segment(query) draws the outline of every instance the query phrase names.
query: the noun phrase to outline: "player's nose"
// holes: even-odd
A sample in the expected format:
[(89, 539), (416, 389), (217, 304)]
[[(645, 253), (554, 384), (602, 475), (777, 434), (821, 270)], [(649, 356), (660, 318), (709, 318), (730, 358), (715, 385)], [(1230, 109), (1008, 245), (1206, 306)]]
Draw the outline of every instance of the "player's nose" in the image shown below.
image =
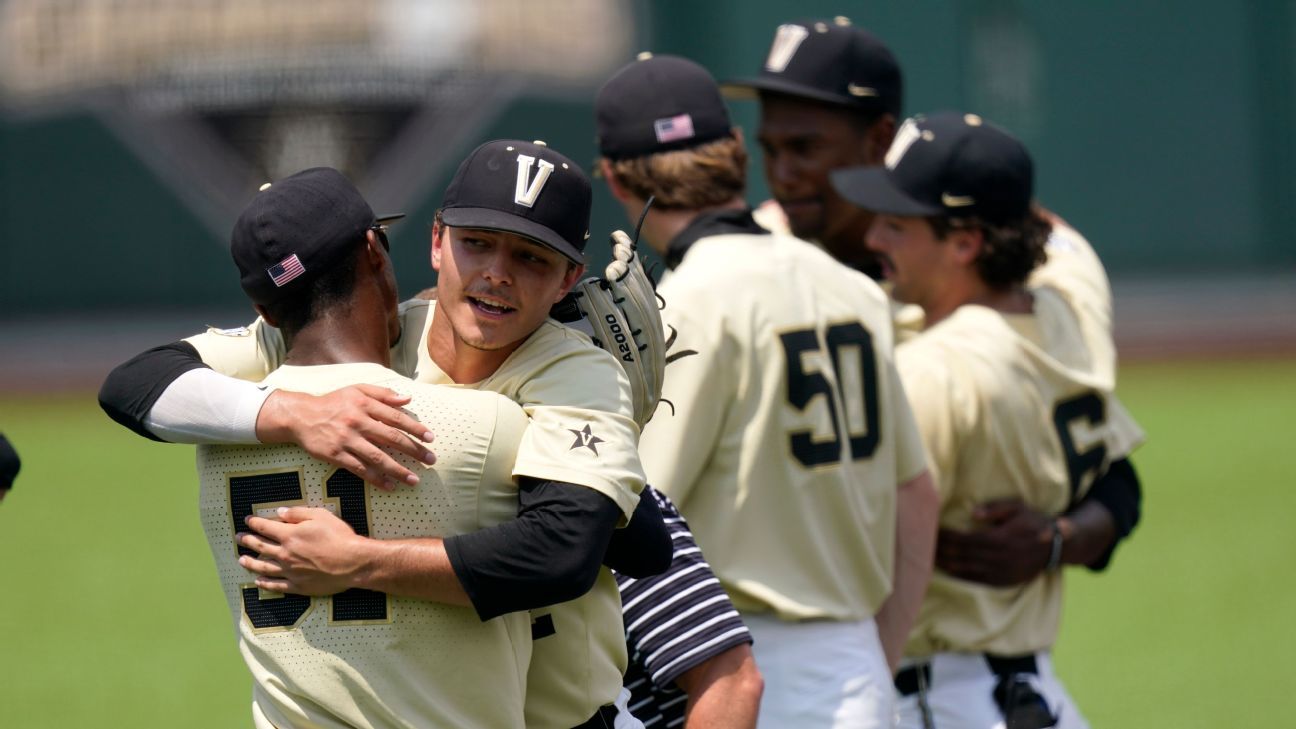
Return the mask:
[(512, 271), (511, 257), (500, 251), (495, 251), (488, 259), (483, 269), (483, 276), (488, 279), (496, 283), (509, 283), (513, 280)]

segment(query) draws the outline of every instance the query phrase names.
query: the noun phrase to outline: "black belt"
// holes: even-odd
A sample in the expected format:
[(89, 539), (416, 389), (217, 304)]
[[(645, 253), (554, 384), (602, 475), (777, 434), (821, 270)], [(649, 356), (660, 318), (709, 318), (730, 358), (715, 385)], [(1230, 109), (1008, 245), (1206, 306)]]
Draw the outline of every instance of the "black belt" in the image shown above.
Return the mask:
[(615, 720), (618, 715), (618, 708), (614, 705), (606, 705), (599, 708), (591, 718), (572, 729), (610, 729), (614, 726)]
[[(1002, 678), (1016, 674), (1039, 674), (1035, 653), (1016, 656), (999, 656), (988, 654), (983, 654), (989, 668), (997, 677)], [(929, 661), (899, 670), (894, 680), (895, 687), (902, 696), (910, 696), (919, 692), (920, 678), (922, 685), (931, 686), (931, 665)]]

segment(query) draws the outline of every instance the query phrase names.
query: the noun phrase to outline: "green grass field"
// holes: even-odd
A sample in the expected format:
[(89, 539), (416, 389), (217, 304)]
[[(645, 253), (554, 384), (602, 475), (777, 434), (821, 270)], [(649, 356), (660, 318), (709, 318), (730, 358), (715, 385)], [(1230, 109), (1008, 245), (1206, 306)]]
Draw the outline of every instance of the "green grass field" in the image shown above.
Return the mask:
[[(1296, 673), (1296, 585), (1289, 584), (1296, 566), (1295, 498), (1296, 363), (1289, 361), (1126, 366), (1120, 395), (1150, 436), (1135, 458), (1145, 487), (1144, 522), (1106, 575), (1071, 574), (1063, 633), (1055, 656), (1065, 681), (1095, 727), (1230, 727), (1270, 725), (1296, 714), (1291, 684)], [(17, 446), (25, 462), (17, 488), (0, 508), (0, 726), (15, 729), (58, 726), (203, 727), (249, 726), (249, 687), (198, 520), (191, 447), (147, 443), (107, 421), (88, 394), (0, 399), (0, 427)]]

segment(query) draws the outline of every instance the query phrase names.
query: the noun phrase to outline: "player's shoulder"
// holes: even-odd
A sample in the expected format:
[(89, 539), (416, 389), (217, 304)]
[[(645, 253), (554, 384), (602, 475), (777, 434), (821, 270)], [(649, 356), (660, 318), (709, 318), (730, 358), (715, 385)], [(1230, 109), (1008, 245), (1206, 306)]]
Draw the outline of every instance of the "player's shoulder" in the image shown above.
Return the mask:
[(762, 227), (774, 233), (790, 233), (790, 226), (785, 213), (777, 201), (770, 199), (763, 202), (752, 211), (753, 220)]
[(620, 367), (613, 356), (593, 343), (589, 336), (571, 327), (565, 325), (551, 318), (544, 321), (540, 326), (517, 351), (541, 364), (552, 361), (565, 360), (575, 360), (591, 364), (602, 363), (616, 367)]
[(960, 307), (944, 319), (928, 327), (920, 333), (901, 342), (897, 347), (897, 366), (901, 368), (920, 368), (934, 372), (955, 372), (964, 369), (969, 361), (1000, 359), (1001, 350), (1011, 346), (1019, 336), (1000, 313), (986, 307), (965, 305)]
[(1110, 298), (1110, 285), (1106, 271), (1097, 253), (1088, 240), (1074, 228), (1057, 219), (1054, 223), (1045, 247), (1046, 259), (1031, 275), (1028, 283), (1033, 287), (1051, 286), (1071, 295), (1082, 294)]
[(415, 297), (398, 304), (398, 314), (402, 327), (402, 333), (412, 331), (416, 333), (421, 331), (425, 322), (430, 316), (435, 307), (434, 301)]
[(602, 403), (598, 409), (611, 406), (629, 392), (629, 383), (620, 365), (612, 355), (596, 345), (584, 334), (549, 318), (479, 387), (507, 394), (525, 405), (567, 405), (579, 407), (591, 403)]

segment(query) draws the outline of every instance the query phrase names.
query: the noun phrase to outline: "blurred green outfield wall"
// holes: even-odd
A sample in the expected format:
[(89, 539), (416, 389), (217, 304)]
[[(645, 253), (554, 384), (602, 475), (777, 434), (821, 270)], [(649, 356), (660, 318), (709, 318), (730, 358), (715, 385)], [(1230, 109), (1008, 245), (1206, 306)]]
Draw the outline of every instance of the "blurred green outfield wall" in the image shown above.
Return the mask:
[[(1039, 198), (1089, 235), (1115, 275), (1296, 269), (1296, 0), (1209, 2), (1094, 1), (1065, 3), (992, 0), (829, 3), (821, 2), (639, 0), (637, 11), (642, 48), (691, 56), (725, 79), (758, 72), (774, 27), (783, 20), (844, 15), (882, 36), (897, 54), (906, 73), (908, 113), (949, 108), (975, 111), (1021, 135), (1036, 155)], [(138, 308), (242, 303), (222, 239), (215, 235), (91, 113), (80, 111), (51, 117), (0, 113), (0, 317), (95, 308)], [(483, 129), (472, 143), (501, 135), (543, 139), (583, 163), (593, 160), (592, 88), (551, 99), (539, 93), (523, 96)], [(412, 291), (433, 281), (427, 262), (427, 231), (440, 194), (423, 199), (393, 238), (403, 290)], [(604, 261), (600, 232), (626, 224), (597, 180), (592, 260)], [(755, 103), (734, 102), (736, 119), (754, 138)], [(764, 197), (759, 153), (753, 149), (752, 199)], [(430, 190), (441, 191), (453, 168), (433, 171)]]

